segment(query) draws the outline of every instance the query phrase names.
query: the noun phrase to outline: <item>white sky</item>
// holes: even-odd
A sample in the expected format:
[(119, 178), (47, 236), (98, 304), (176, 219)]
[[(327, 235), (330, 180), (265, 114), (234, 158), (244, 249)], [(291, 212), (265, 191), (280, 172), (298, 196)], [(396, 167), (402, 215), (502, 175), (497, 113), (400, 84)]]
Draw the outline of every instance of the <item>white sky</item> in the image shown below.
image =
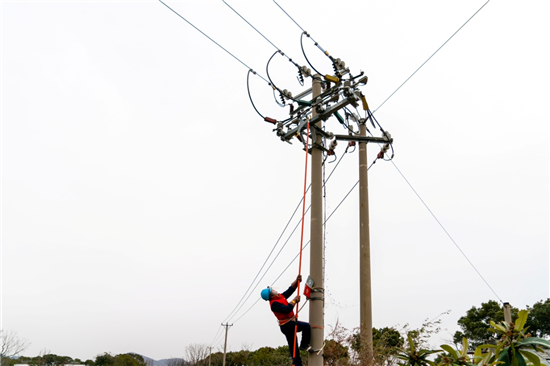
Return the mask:
[[(222, 345), (220, 325), (245, 293), (298, 203), (303, 186), (304, 155), (299, 145), (282, 143), (251, 106), (246, 91), (247, 69), (157, 1), (2, 1), (2, 326), (33, 342), (26, 355), (37, 355), (41, 349), (85, 360), (103, 352), (137, 352), (155, 359), (183, 356), (186, 344), (196, 343)], [(549, 143), (548, 1), (499, 1), (493, 0), (376, 113), (377, 119), (395, 137), (396, 164), (502, 300), (521, 308), (549, 297)], [(441, 338), (452, 338), (458, 318), (470, 307), (496, 298), (437, 224), (391, 163), (380, 161), (369, 171), (374, 325), (380, 327), (409, 323), (414, 327), (448, 309)], [(332, 55), (342, 58), (355, 74), (364, 70), (370, 82), (362, 89), (374, 110), (485, 2), (481, 1), (280, 1), (281, 5)], [(358, 194), (355, 190), (326, 225), (326, 325), (358, 326)], [(265, 77), (265, 64), (275, 49), (220, 1), (170, 1), (173, 8)], [(299, 237), (295, 235), (237, 316), (230, 319), (229, 350), (283, 345), (285, 340), (263, 300), (237, 321), (259, 296), (260, 289), (277, 278), (299, 249)], [(299, 45), (300, 29), (270, 1), (228, 1), (239, 12), (298, 63), (305, 64)], [(358, 152), (347, 154), (327, 185), (327, 212), (331, 212), (358, 179)], [(251, 77), (252, 95), (262, 113), (283, 120), (288, 110), (277, 107), (264, 81)], [(284, 57), (276, 56), (270, 66), (270, 76), (295, 94), (304, 89), (295, 81), (296, 72)], [(316, 67), (330, 72), (330, 64), (308, 39), (305, 50)], [(295, 263), (275, 285), (283, 291), (299, 271)], [(333, 118), (326, 129), (345, 133)], [(309, 273), (309, 253), (306, 249), (302, 273)], [(373, 159), (379, 147), (371, 146), (368, 159)], [(340, 158), (345, 146), (341, 142), (336, 152)]]

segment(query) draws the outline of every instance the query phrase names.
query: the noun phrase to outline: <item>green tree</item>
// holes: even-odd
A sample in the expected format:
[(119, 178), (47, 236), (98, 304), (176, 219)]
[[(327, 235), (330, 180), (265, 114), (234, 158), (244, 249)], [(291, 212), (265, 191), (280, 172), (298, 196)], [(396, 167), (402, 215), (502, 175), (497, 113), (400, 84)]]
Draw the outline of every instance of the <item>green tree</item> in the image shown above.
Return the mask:
[(114, 359), (114, 366), (146, 366), (146, 363), (142, 356), (134, 353), (127, 353), (125, 354), (120, 354), (115, 356)]
[[(386, 327), (378, 329), (373, 327), (373, 349), (386, 349), (390, 350), (396, 347), (402, 347), (404, 343), (404, 339), (401, 335), (399, 331), (392, 327)], [(360, 346), (360, 335), (358, 331), (351, 336), (350, 341), (350, 346), (354, 351), (359, 352), (361, 347)]]
[[(454, 335), (453, 340), (456, 345), (461, 344), (463, 336), (470, 341), (470, 350), (474, 349), (481, 344), (496, 344), (500, 336), (499, 336), (494, 327), (490, 327), (490, 321), (499, 322), (504, 321), (504, 312), (500, 304), (495, 301), (491, 300), (478, 307), (473, 307), (457, 321), (462, 331), (457, 331)], [(550, 299), (542, 300), (534, 304), (533, 307), (527, 306), (529, 312), (529, 316), (526, 323), (529, 333), (537, 337), (546, 338), (550, 337)], [(511, 307), (512, 322), (516, 320), (518, 316), (519, 309)]]
[(543, 302), (542, 300), (534, 304), (532, 308), (528, 306), (526, 307), (529, 312), (529, 316), (526, 323), (526, 326), (531, 334), (537, 337), (546, 338), (550, 337), (550, 297)]
[(325, 365), (330, 366), (347, 365), (349, 360), (348, 347), (336, 340), (332, 339), (330, 340), (326, 340), (323, 350), (323, 357)]
[[(243, 350), (236, 352), (227, 352), (226, 357), (226, 366), (241, 366), (245, 365), (262, 366), (287, 366), (291, 365), (290, 355), (288, 346), (282, 346), (277, 348), (267, 347), (263, 347), (255, 351)], [(211, 360), (212, 366), (222, 366), (223, 358), (223, 352), (216, 352), (211, 355)], [(301, 355), (304, 365), (307, 366), (307, 354), (303, 351)], [(208, 364), (208, 358), (204, 359), (206, 360), (200, 361), (204, 364)]]
[[(470, 343), (470, 347), (473, 351), (479, 344), (496, 344), (498, 337), (497, 333), (490, 327), (490, 321), (504, 321), (504, 313), (502, 307), (495, 300), (491, 300), (481, 304), (480, 308), (473, 307), (467, 311), (466, 315), (461, 317), (458, 321), (458, 324), (462, 331), (458, 331), (454, 334), (453, 339), (454, 343), (458, 345), (462, 343), (462, 338), (466, 338)], [(511, 307), (512, 319), (517, 318), (518, 309)]]
[(114, 366), (114, 358), (111, 354), (107, 353), (106, 353), (96, 356), (95, 365), (98, 366)]
[(43, 356), (42, 357), (43, 363), (41, 364), (48, 366), (60, 366), (73, 363), (73, 361), (71, 357), (67, 356), (61, 356), (54, 354), (49, 353)]
[(404, 340), (400, 333), (394, 328), (389, 327), (380, 328), (382, 329), (373, 328), (373, 344), (375, 348), (381, 346), (387, 348), (402, 347), (404, 343)]

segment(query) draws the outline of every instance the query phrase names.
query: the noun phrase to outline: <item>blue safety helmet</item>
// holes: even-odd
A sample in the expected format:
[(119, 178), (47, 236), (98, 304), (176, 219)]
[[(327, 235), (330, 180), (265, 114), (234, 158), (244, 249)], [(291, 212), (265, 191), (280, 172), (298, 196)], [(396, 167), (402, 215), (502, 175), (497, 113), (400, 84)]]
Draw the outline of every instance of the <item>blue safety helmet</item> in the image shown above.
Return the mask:
[(261, 295), (262, 299), (267, 300), (265, 301), (269, 300), (269, 297), (271, 292), (271, 288), (269, 286), (261, 291)]

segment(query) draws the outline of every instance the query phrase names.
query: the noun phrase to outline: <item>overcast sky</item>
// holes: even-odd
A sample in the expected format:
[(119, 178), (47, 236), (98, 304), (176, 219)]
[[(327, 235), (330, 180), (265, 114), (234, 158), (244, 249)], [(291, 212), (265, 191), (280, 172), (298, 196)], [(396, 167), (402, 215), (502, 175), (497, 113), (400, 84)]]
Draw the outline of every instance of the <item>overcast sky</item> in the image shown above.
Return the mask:
[[(246, 68), (157, 1), (1, 1), (2, 61), (2, 329), (12, 330), (32, 343), (25, 355), (34, 356), (44, 349), (75, 358), (94, 358), (97, 354), (135, 352), (157, 359), (182, 356), (189, 343), (223, 345), (220, 323), (229, 322), (228, 350), (286, 344), (265, 301), (252, 306), (264, 286), (271, 284), (283, 291), (298, 273), (298, 263), (283, 271), (300, 249), (299, 229), (238, 312), (227, 318), (246, 292), (298, 204), (303, 187), (304, 154), (300, 145), (283, 143), (256, 113), (247, 97)], [(445, 312), (440, 340), (451, 338), (464, 311), (489, 300), (506, 301), (521, 309), (549, 296), (549, 101), (548, 1), (493, 1), (489, 3), (376, 113), (377, 119), (395, 138), (395, 163), (378, 161), (369, 172), (374, 327), (418, 325)], [(344, 60), (354, 75), (363, 70), (370, 80), (362, 89), (374, 110), (486, 1), (280, 1), (281, 6), (329, 53)], [(355, 189), (326, 224), (326, 282), (325, 323), (327, 330), (338, 321), (347, 328), (359, 326), (358, 193)], [(267, 59), (277, 50), (220, 1), (167, 1), (170, 6), (264, 77)], [(271, 1), (230, 1), (234, 8), (296, 62), (306, 64), (300, 49), (300, 29)], [(332, 213), (358, 179), (358, 153), (347, 153), (326, 186), (326, 214)], [(251, 94), (261, 114), (284, 120), (289, 109), (277, 107), (269, 88), (260, 77), (250, 77)], [(296, 80), (296, 71), (284, 57), (275, 56), (268, 69), (275, 82), (296, 94), (304, 89)], [(324, 73), (331, 73), (331, 65), (309, 38), (303, 43), (309, 60)], [(491, 287), (483, 281), (416, 196), (396, 168), (401, 171)], [(325, 128), (335, 133), (346, 133), (335, 119), (329, 119)], [(309, 274), (309, 248), (305, 249), (302, 274)], [(379, 146), (369, 146), (368, 161), (373, 161)], [(345, 152), (343, 142), (336, 148), (337, 159)], [(326, 162), (326, 176), (336, 166)], [(287, 231), (274, 253), (289, 238)], [(300, 318), (308, 320), (307, 305)]]

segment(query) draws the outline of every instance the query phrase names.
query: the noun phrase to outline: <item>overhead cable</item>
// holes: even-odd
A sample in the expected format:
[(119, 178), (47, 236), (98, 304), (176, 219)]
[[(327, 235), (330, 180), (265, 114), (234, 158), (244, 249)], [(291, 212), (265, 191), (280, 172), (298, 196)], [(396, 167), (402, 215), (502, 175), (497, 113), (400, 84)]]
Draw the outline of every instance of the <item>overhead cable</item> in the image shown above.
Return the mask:
[[(357, 186), (360, 183), (357, 181), (348, 192), (336, 207), (326, 219), (323, 223), (324, 226), (328, 221), (343, 203)], [(290, 267), (299, 257), (300, 253), (298, 253), (283, 270), (279, 275), (272, 283), (276, 283), (280, 278)], [(259, 299), (257, 299), (240, 317), (233, 321), (233, 324), (239, 320), (247, 313), (258, 303)], [(310, 244), (310, 240), (304, 245), (304, 249)], [(376, 160), (371, 163), (371, 165), (367, 168), (369, 169), (373, 166)]]
[(202, 34), (219, 47), (243, 65), (253, 73), (257, 75), (261, 78), (267, 83), (269, 84), (269, 82), (263, 77), (238, 58), (206, 34), (190, 22), (177, 12), (161, 0), (158, 0), (165, 6), (179, 17), (190, 25)]
[(274, 0), (273, 0), (276, 5), (293, 21), (304, 33), (306, 31), (290, 16), (278, 3)]
[(263, 34), (249, 22), (238, 12), (232, 7), (224, 0), (222, 0), (225, 4), (243, 20), (259, 34), (276, 49), (281, 52), (282, 55), (286, 57), (291, 62), (296, 66), (299, 67), (299, 65), (294, 62), (289, 56), (282, 52), (280, 48), (279, 48), (272, 42)]
[[(302, 197), (293, 212), (272, 249), (246, 291), (235, 307), (223, 322), (230, 321), (249, 299), (252, 294), (254, 289), (256, 289), (262, 279), (263, 279), (278, 257), (291, 238), (301, 222), (301, 220), (297, 222), (286, 240), (275, 257), (271, 261), (271, 263), (258, 280), (252, 291), (250, 290), (275, 249), (279, 243), (303, 201), (303, 197)], [(329, 181), (335, 170), (343, 159), (347, 152), (347, 148), (345, 152), (340, 158), (329, 174), (329, 175), (325, 183)], [(311, 184), (307, 188), (306, 192), (310, 190)], [(310, 206), (306, 209), (309, 210)], [(232, 321), (235, 322), (239, 319)]]
[(327, 51), (321, 47), (319, 43), (313, 39), (310, 34), (301, 27), (275, 0), (272, 1), (302, 30), (302, 33), (303, 31), (300, 41), (302, 48), (302, 52), (306, 60), (306, 61), (311, 67), (313, 69), (319, 74), (321, 74), (320, 72), (316, 70), (312, 64), (309, 61), (305, 53), (302, 42), (302, 38), (304, 34), (313, 41), (315, 46), (322, 52), (334, 63), (334, 59), (329, 55), (328, 51)]

